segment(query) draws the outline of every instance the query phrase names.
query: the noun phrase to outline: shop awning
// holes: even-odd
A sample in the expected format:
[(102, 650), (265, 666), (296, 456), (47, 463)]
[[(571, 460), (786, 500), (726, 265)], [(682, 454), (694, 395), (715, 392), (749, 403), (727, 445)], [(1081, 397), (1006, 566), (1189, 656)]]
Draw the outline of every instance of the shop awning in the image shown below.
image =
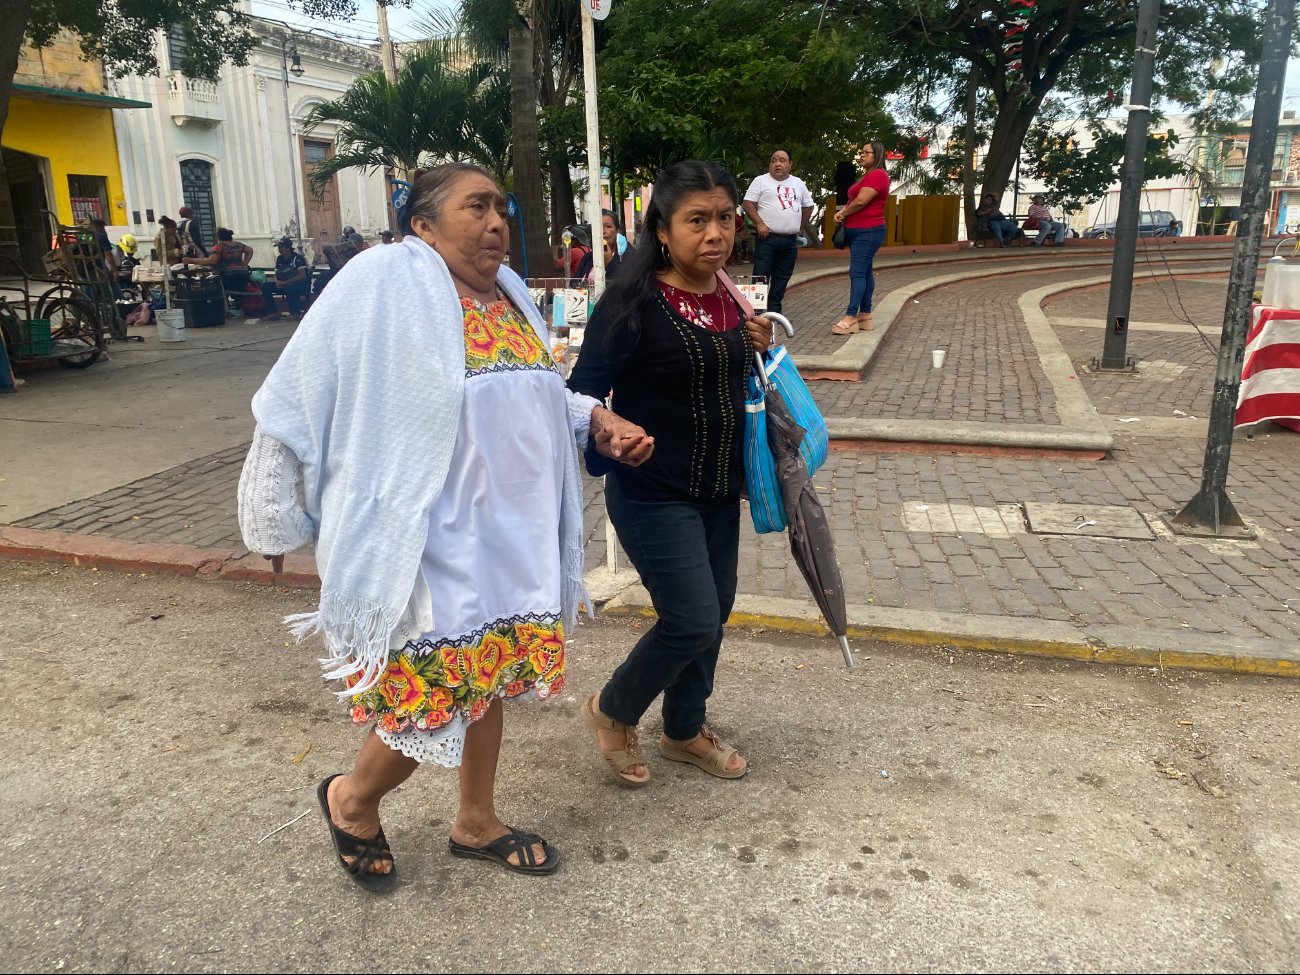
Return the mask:
[(148, 108), (153, 106), (149, 102), (110, 95), (43, 86), (15, 83), (11, 87), (11, 95), (34, 100), (68, 102), (94, 107), (110, 108)]

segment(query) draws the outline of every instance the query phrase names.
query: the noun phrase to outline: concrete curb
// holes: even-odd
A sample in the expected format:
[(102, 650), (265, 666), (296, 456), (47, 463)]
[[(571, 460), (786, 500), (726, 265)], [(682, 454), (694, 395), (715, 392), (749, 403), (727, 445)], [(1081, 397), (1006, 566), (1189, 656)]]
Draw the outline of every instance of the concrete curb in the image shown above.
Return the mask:
[[(1208, 637), (1186, 631), (1137, 628), (1108, 625), (1081, 627), (1062, 622), (987, 615), (960, 614), (858, 605), (848, 605), (848, 635), (852, 641), (870, 641), (905, 646), (941, 646), (958, 650), (1000, 653), (1100, 664), (1300, 678), (1300, 650), (1269, 638)], [(819, 611), (812, 601), (753, 595), (738, 595), (728, 626), (759, 627), (779, 632), (804, 635), (830, 635)], [(611, 615), (655, 618), (647, 591), (633, 584), (603, 607)], [(828, 660), (839, 661), (838, 647), (828, 641)]]
[[(854, 605), (848, 606), (849, 638), (906, 646), (933, 646), (1117, 665), (1300, 677), (1300, 650), (1266, 638), (1207, 637), (1185, 631), (1164, 631), (1112, 626), (1077, 627), (1063, 622)], [(0, 525), (0, 558), (61, 563), (84, 567), (153, 572), (291, 588), (320, 588), (313, 557), (288, 555), (283, 573), (272, 573), (269, 562), (254, 554), (182, 545), (138, 542)], [(758, 627), (791, 634), (825, 635), (829, 632), (813, 601), (740, 594), (727, 625)], [(589, 584), (604, 612), (618, 616), (654, 617), (649, 595), (629, 569), (614, 579), (603, 566), (588, 573)], [(1200, 647), (1187, 647), (1189, 640), (1200, 641)]]
[(137, 571), (152, 571), (185, 576), (211, 576), (219, 573), (228, 562), (237, 558), (237, 553), (227, 550), (166, 543), (141, 543), (100, 536), (76, 534), (11, 526), (0, 526), (0, 557), (23, 560), (53, 561), (79, 566)]

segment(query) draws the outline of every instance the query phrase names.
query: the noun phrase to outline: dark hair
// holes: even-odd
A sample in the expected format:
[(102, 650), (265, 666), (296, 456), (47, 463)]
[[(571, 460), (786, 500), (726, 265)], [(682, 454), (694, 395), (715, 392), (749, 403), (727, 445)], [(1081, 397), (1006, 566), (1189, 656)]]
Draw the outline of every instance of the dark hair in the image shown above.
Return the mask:
[(233, 231), (227, 228), (219, 227), (216, 232), (217, 238), (222, 241), (230, 241), (234, 239)]
[(460, 176), (469, 173), (479, 174), (495, 182), (484, 169), (476, 165), (460, 162), (450, 162), (417, 173), (413, 181), (408, 202), (398, 213), (399, 229), (404, 236), (414, 233), (411, 224), (413, 216), (422, 216), (428, 220), (436, 222), (452, 186)]
[(93, 218), (88, 222), (93, 226), (101, 230), (106, 229), (106, 222), (100, 218)]
[(784, 152), (786, 155), (788, 160), (792, 161), (792, 155), (789, 150), (783, 146), (776, 146), (769, 155), (769, 159), (778, 152)]
[(618, 275), (610, 284), (598, 303), (598, 309), (608, 318), (604, 333), (604, 342), (615, 342), (629, 354), (639, 335), (640, 319), (646, 308), (658, 298), (657, 274), (671, 266), (658, 238), (658, 229), (666, 229), (687, 194), (722, 188), (735, 206), (739, 197), (736, 185), (731, 173), (716, 164), (689, 159), (671, 165), (660, 173), (654, 184), (650, 201), (645, 211), (643, 225), (635, 243), (623, 257)]
[(160, 226), (171, 229), (177, 228), (177, 223), (168, 216), (164, 215), (158, 218), (158, 222)]
[(886, 150), (882, 142), (876, 139), (868, 141), (873, 151), (873, 165), (867, 172), (873, 171), (877, 169), (885, 169), (886, 157)]

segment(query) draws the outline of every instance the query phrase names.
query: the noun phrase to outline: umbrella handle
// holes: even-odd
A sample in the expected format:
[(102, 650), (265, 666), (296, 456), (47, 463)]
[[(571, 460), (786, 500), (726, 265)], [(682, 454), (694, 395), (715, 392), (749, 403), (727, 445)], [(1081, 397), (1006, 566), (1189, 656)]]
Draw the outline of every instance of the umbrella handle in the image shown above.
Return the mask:
[(785, 316), (780, 313), (769, 311), (764, 311), (760, 314), (780, 324), (783, 330), (788, 338), (793, 338), (794, 334), (794, 329), (792, 323)]

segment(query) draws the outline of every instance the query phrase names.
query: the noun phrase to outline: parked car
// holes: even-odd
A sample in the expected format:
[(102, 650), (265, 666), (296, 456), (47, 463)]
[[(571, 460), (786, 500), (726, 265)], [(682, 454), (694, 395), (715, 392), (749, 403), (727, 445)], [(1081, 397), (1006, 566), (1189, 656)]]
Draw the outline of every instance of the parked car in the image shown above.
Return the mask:
[[(1140, 237), (1153, 237), (1176, 236), (1181, 232), (1182, 224), (1171, 211), (1156, 210), (1154, 211), (1140, 211), (1139, 217), (1138, 233)], [(1092, 227), (1085, 232), (1086, 238), (1103, 239), (1113, 238), (1115, 234), (1116, 222), (1112, 221), (1105, 224)]]

